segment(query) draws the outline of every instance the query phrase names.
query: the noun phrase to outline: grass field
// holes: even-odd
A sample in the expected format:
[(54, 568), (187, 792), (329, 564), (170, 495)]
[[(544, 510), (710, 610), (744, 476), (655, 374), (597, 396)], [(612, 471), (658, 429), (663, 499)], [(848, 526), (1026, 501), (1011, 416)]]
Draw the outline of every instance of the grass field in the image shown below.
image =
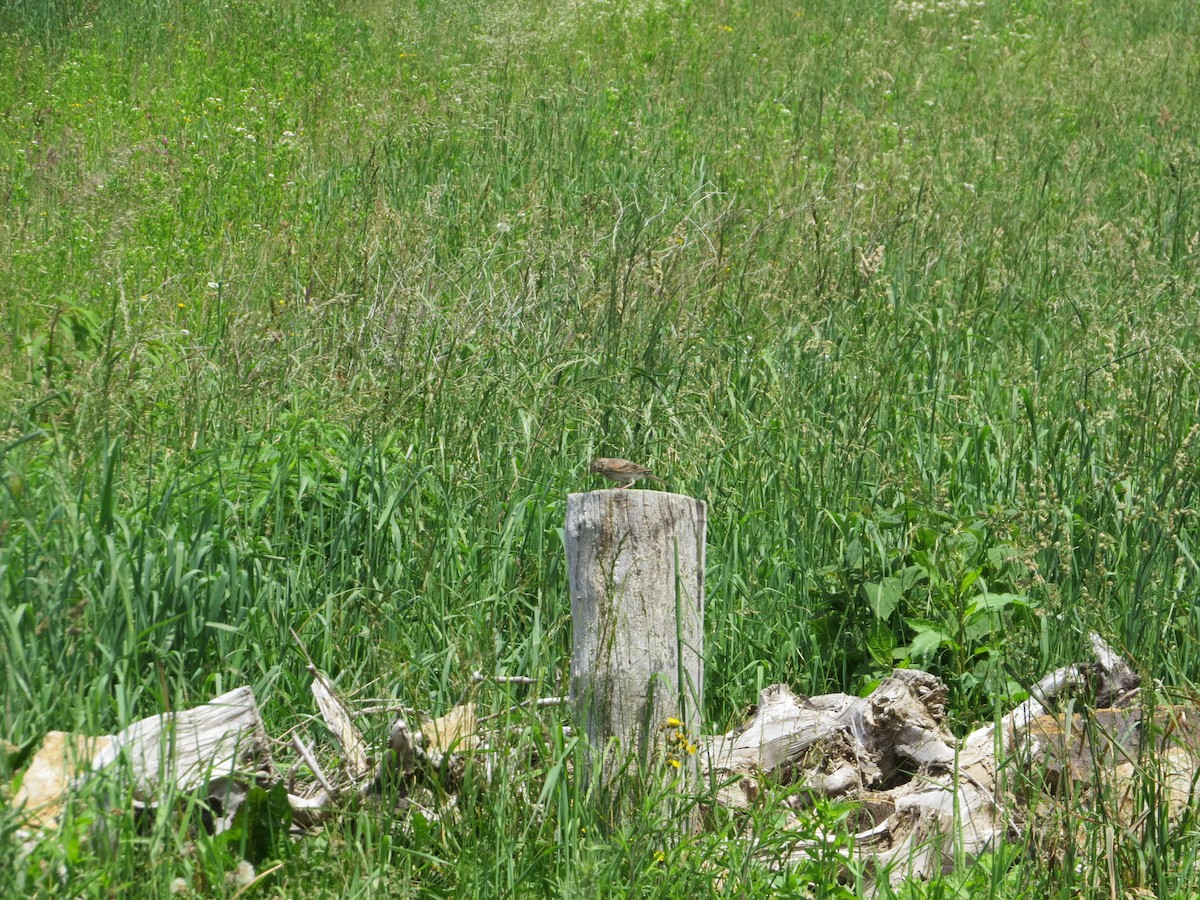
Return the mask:
[[(5, 0), (0, 3), (0, 676), (5, 779), (50, 728), (105, 733), (249, 682), (276, 737), (314, 711), (297, 632), (314, 661), (354, 697), (391, 697), (436, 716), (471, 694), (485, 709), (509, 706), (509, 692), (470, 687), (472, 671), (535, 677), (534, 695), (560, 692), (569, 659), (569, 606), (561, 534), (567, 493), (601, 486), (585, 470), (599, 453), (653, 463), (675, 489), (709, 502), (706, 643), (710, 732), (740, 721), (762, 686), (784, 680), (804, 694), (866, 690), (895, 664), (924, 666), (947, 680), (958, 733), (1012, 705), (1040, 674), (1088, 656), (1086, 632), (1096, 628), (1168, 694), (1187, 697), (1200, 676), (1200, 377), (1200, 7), (1190, 0), (846, 0), (342, 0)], [(543, 714), (525, 724), (543, 766), (515, 770), (440, 821), (403, 819), (368, 805), (290, 849), (262, 896), (845, 896), (836, 856), (778, 877), (751, 863), (728, 821), (687, 839), (651, 813), (616, 826), (594, 812), (561, 764), (581, 751)], [(168, 815), (109, 844), (82, 840), (92, 814), (82, 811), (17, 868), (11, 814), (0, 814), (0, 891), (45, 896), (165, 896), (176, 877), (202, 895), (225, 896), (229, 851)], [(1135, 835), (1097, 822), (1089, 849), (1108, 848), (1104, 867), (1013, 848), (904, 896), (1185, 897), (1198, 893), (1196, 824), (1155, 818)], [(784, 847), (767, 807), (748, 826)], [(817, 810), (813, 829), (845, 811)]]

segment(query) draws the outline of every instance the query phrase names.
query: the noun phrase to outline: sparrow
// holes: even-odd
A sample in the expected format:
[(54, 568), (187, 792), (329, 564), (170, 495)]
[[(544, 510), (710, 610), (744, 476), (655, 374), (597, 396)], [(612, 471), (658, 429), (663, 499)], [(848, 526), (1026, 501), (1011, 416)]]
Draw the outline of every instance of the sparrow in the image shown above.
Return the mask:
[(590, 472), (598, 474), (618, 484), (618, 489), (627, 489), (639, 479), (647, 478), (660, 483), (665, 484), (664, 480), (652, 474), (648, 468), (621, 458), (595, 458), (589, 468)]

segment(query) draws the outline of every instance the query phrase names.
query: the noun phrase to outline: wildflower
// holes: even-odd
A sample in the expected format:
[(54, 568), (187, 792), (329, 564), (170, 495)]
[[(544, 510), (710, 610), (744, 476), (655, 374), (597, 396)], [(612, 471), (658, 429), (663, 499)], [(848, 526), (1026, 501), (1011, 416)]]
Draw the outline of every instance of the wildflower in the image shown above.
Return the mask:
[(668, 727), (681, 727), (683, 723), (681, 720), (676, 717), (671, 717), (666, 720), (665, 725)]
[(182, 301), (178, 303), (178, 308), (180, 309), (184, 309), (186, 308), (186, 304)]
[(681, 762), (677, 759), (671, 758), (673, 759), (668, 760), (669, 765), (676, 769), (681, 769)]

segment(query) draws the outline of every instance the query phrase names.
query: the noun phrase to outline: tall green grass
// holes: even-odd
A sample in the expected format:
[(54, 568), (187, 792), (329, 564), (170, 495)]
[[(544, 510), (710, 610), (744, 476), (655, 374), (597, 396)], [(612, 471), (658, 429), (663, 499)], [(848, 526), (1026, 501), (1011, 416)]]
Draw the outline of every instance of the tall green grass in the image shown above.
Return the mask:
[[(807, 693), (866, 689), (898, 662), (929, 667), (949, 682), (956, 729), (990, 718), (1049, 668), (1087, 656), (1086, 631), (1097, 628), (1152, 678), (1185, 691), (1200, 677), (1196, 606), (1198, 181), (1197, 14), (1191, 3), (985, 4), (584, 3), (128, 2), (6, 5), (0, 15), (0, 285), (3, 291), (0, 549), (3, 733), (24, 749), (52, 728), (110, 732), (137, 718), (251, 682), (277, 735), (310, 708), (303, 647), (349, 693), (392, 697), (436, 715), (466, 697), (473, 670), (534, 676), (543, 694), (561, 691), (569, 652), (569, 610), (559, 534), (568, 491), (591, 489), (585, 463), (598, 452), (655, 462), (676, 489), (709, 501), (707, 718), (713, 731), (740, 720), (762, 686), (782, 680)], [(575, 753), (548, 716), (529, 724), (541, 767), (509, 775), (542, 801), (539, 819), (518, 792), (487, 792), (446, 822), (401, 825), (368, 809), (295, 852), (281, 884), (448, 894), (696, 893), (835, 887), (828, 868), (774, 884), (729, 838), (735, 823), (668, 847), (661, 821), (614, 827), (594, 818), (562, 764)], [(128, 833), (109, 857), (70, 860), (72, 889), (98, 893), (141, 882), (149, 852), (219, 892), (221, 856), (190, 848), (166, 819), (151, 835)], [(961, 891), (972, 878), (1009, 897), (1033, 884), (1055, 897), (1098, 886), (1069, 868), (1001, 858), (927, 893)], [(1175, 860), (1122, 870), (1122, 885), (1186, 895), (1195, 841), (1165, 828), (1128, 857)]]

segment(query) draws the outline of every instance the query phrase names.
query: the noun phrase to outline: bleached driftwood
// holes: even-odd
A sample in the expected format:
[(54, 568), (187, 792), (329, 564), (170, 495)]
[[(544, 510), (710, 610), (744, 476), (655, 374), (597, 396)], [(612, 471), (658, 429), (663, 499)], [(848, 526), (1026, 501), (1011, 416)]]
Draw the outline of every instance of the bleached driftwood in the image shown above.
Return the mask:
[(119, 760), (125, 760), (130, 768), (136, 799), (152, 803), (168, 784), (181, 791), (191, 791), (217, 777), (251, 775), (264, 780), (274, 780), (277, 776), (252, 688), (242, 686), (203, 705), (188, 710), (149, 717), (134, 723), (122, 731), (91, 761), (93, 772), (103, 771)]
[(67, 800), (86, 783), (100, 778), (114, 779), (124, 788), (132, 788), (134, 810), (153, 806), (175, 793), (202, 794), (214, 814), (213, 826), (217, 832), (228, 826), (252, 783), (276, 781), (278, 777), (252, 689), (244, 686), (189, 710), (165, 713), (139, 720), (116, 735), (92, 737), (53, 732), (47, 736), (31, 764), (26, 778), (12, 805), (21, 810), (23, 850), (29, 851), (45, 831), (55, 825)]
[(576, 720), (584, 727), (592, 747), (609, 748), (614, 738), (621, 757), (647, 764), (658, 747), (658, 726), (669, 718), (679, 718), (688, 733), (698, 734), (703, 706), (703, 624), (706, 504), (690, 497), (657, 491), (616, 489), (569, 495), (565, 534), (572, 610), (573, 646), (571, 665), (571, 694), (576, 706)]
[[(990, 846), (1000, 825), (994, 818), (991, 799), (978, 784), (952, 779), (956, 754), (953, 737), (944, 725), (945, 688), (934, 676), (915, 670), (898, 670), (865, 699), (836, 694), (813, 698), (799, 697), (783, 684), (764, 689), (757, 711), (744, 729), (709, 740), (703, 757), (708, 781), (718, 786), (717, 801), (732, 808), (747, 808), (782, 780), (790, 786), (789, 804), (796, 812), (815, 795), (862, 800), (864, 809), (855, 838), (856, 849), (882, 869), (903, 859), (905, 874), (927, 875), (943, 864), (936, 830), (954, 816), (955, 802), (959, 805), (959, 827), (946, 829), (969, 854)], [(768, 861), (780, 867), (807, 855), (824, 841), (798, 842), (788, 855)], [(883, 789), (902, 777), (902, 786)]]
[[(806, 699), (780, 684), (766, 689), (748, 722), (725, 735), (687, 739), (699, 743), (700, 801), (741, 811), (772, 800), (791, 815), (779, 828), (798, 835), (789, 845), (777, 832), (756, 847), (755, 856), (766, 866), (785, 867), (814, 856), (827, 858), (833, 841), (862, 862), (868, 879), (927, 878), (999, 846), (1029, 827), (1028, 798), (1031, 788), (1044, 783), (1051, 796), (1069, 783), (1068, 795), (1091, 791), (1106, 820), (1137, 830), (1147, 817), (1134, 800), (1145, 795), (1145, 779), (1154, 778), (1170, 821), (1179, 821), (1193, 803), (1200, 762), (1200, 718), (1194, 710), (1160, 705), (1149, 720), (1138, 705), (1137, 677), (1120, 657), (1094, 636), (1097, 664), (1065, 667), (1047, 675), (1032, 688), (1030, 698), (994, 722), (957, 741), (945, 725), (946, 686), (934, 675), (915, 670), (897, 670), (864, 699), (839, 693)], [(139, 806), (151, 805), (182, 791), (207, 799), (215, 832), (228, 828), (252, 786), (279, 783), (252, 690), (242, 687), (195, 709), (142, 719), (115, 736), (88, 738), (52, 732), (26, 772), (14, 803), (25, 808), (23, 839), (53, 827), (65, 797), (85, 780), (103, 775), (130, 779)], [(294, 826), (313, 827), (336, 813), (344, 797), (382, 791), (399, 809), (416, 808), (429, 820), (455, 808), (469, 761), (481, 760), (486, 785), (509, 728), (507, 712), (480, 716), (473, 701), (416, 727), (396, 718), (370, 779), (342, 770), (340, 780), (323, 769), (314, 750), (297, 735), (292, 743), (318, 783), (288, 796)], [(847, 836), (816, 833), (800, 824), (806, 807), (820, 797), (856, 801)], [(364, 751), (357, 771), (372, 764), (346, 706), (316, 671), (331, 733)], [(1077, 698), (1063, 715), (1051, 712), (1067, 692)], [(1121, 703), (1123, 708), (1094, 710), (1083, 700)], [(1078, 835), (1051, 835), (1048, 845)], [(524, 716), (538, 701), (521, 704)]]
[(338, 742), (342, 751), (343, 767), (351, 782), (357, 784), (372, 773), (366, 750), (366, 744), (353, 721), (352, 715), (324, 674), (311, 664), (307, 667), (313, 677), (311, 688), (315, 700), (330, 730)]
[[(736, 731), (707, 740), (703, 756), (705, 773), (719, 803), (734, 808), (747, 808), (777, 784), (788, 785), (787, 804), (797, 810), (814, 796), (851, 798), (863, 803), (853, 840), (854, 851), (874, 873), (895, 883), (909, 877), (925, 878), (998, 847), (1023, 823), (1001, 774), (1015, 752), (1024, 747), (1027, 764), (1044, 765), (1047, 749), (1061, 754), (1061, 746), (1037, 731), (1043, 742), (1036, 750), (1030, 742), (1038, 723), (1057, 722), (1045, 710), (1065, 690), (1087, 684), (1101, 697), (1133, 699), (1137, 677), (1098, 637), (1092, 636), (1099, 665), (1065, 667), (1045, 677), (1030, 691), (1034, 695), (996, 723), (979, 729), (959, 743), (945, 727), (945, 687), (936, 677), (916, 670), (897, 670), (865, 699), (836, 694), (813, 698), (798, 697), (782, 684), (765, 689), (750, 721)], [(788, 853), (765, 861), (781, 867), (825, 848), (823, 840), (798, 841)], [(1182, 790), (1188, 772), (1195, 774), (1199, 752), (1190, 755), (1190, 765), (1173, 764), (1171, 786)]]
[[(201, 794), (215, 812), (214, 830), (219, 832), (231, 822), (251, 785), (271, 786), (280, 780), (252, 688), (240, 687), (192, 709), (148, 717), (134, 723), (116, 735), (93, 737), (51, 731), (28, 767), (21, 789), (13, 798), (12, 806), (21, 810), (26, 835), (36, 839), (35, 831), (54, 826), (67, 798), (94, 777), (110, 777), (132, 786), (134, 801), (141, 807), (155, 806), (172, 793)], [(297, 825), (310, 826), (324, 820), (331, 813), (333, 802), (341, 792), (321, 773), (325, 785), (318, 791), (303, 795), (287, 795)], [(357, 737), (357, 729), (346, 732), (336, 711), (345, 708), (327, 687), (327, 680), (317, 672), (315, 682), (326, 688), (326, 707), (333, 710), (330, 728), (337, 736)], [(315, 773), (321, 770), (303, 742), (305, 751), (301, 753)], [(368, 791), (373, 784), (366, 780), (359, 785), (359, 794)]]

